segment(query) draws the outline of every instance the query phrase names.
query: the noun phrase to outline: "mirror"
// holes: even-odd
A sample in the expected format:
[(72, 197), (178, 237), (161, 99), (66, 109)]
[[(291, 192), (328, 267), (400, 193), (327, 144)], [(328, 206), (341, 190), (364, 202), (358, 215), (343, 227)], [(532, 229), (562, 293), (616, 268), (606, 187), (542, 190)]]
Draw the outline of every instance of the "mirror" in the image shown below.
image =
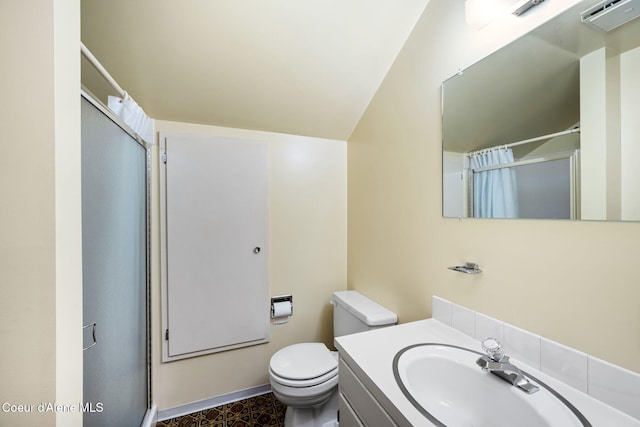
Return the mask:
[(601, 1), (585, 0), (517, 40), (445, 81), (442, 88), (443, 142), (443, 217), (535, 218), (640, 221), (640, 170), (634, 159), (640, 158), (640, 19), (635, 19), (607, 33), (581, 22), (581, 13)]

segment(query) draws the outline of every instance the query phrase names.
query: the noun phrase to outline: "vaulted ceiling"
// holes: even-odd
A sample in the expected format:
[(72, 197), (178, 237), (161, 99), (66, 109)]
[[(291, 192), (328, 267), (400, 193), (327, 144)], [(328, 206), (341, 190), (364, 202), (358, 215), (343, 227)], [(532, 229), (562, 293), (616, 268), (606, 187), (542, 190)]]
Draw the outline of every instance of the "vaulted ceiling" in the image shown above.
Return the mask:
[[(348, 139), (424, 9), (429, 0), (156, 0), (82, 0), (82, 40), (115, 79), (145, 110), (149, 116), (158, 119), (253, 129), (344, 140)], [(98, 95), (106, 91), (106, 85), (89, 66), (83, 63), (83, 83)]]

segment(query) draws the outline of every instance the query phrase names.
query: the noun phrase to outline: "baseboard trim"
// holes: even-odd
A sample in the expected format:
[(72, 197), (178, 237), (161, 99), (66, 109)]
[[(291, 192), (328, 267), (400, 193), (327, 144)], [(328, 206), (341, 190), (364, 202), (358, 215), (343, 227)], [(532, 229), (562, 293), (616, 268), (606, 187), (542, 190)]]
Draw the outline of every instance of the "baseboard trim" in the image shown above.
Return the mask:
[(154, 402), (152, 405), (150, 409), (148, 409), (142, 422), (141, 427), (155, 427), (157, 423), (158, 419), (158, 415), (157, 406)]
[(195, 402), (171, 408), (158, 411), (158, 421), (162, 421), (217, 407), (218, 406), (253, 397), (271, 392), (271, 388), (270, 384), (260, 386), (234, 392), (216, 397)]

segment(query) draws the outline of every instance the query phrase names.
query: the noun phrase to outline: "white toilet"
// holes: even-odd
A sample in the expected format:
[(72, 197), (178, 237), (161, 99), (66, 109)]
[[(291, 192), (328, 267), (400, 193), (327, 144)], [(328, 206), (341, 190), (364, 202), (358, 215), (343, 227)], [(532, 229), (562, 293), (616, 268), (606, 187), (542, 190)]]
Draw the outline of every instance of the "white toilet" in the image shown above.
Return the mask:
[[(287, 406), (285, 417), (285, 427), (337, 427), (338, 391), (338, 352), (331, 352), (323, 343), (302, 343), (285, 347), (272, 356), (269, 367), (270, 383), (274, 394), (278, 400)], [(397, 324), (397, 315), (364, 296), (356, 291), (340, 291), (333, 294), (332, 303), (334, 307), (334, 336), (336, 337)]]

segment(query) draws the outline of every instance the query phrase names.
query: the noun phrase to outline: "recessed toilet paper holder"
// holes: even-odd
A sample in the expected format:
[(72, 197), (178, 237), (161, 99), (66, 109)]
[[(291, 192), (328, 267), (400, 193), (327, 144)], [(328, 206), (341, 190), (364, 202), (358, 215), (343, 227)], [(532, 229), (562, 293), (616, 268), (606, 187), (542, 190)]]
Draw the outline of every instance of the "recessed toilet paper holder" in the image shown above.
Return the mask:
[(291, 294), (287, 295), (277, 296), (271, 298), (271, 311), (270, 309), (272, 319), (275, 318), (274, 313), (274, 308), (276, 303), (287, 302), (289, 302), (291, 306), (291, 316), (293, 313), (293, 298)]

